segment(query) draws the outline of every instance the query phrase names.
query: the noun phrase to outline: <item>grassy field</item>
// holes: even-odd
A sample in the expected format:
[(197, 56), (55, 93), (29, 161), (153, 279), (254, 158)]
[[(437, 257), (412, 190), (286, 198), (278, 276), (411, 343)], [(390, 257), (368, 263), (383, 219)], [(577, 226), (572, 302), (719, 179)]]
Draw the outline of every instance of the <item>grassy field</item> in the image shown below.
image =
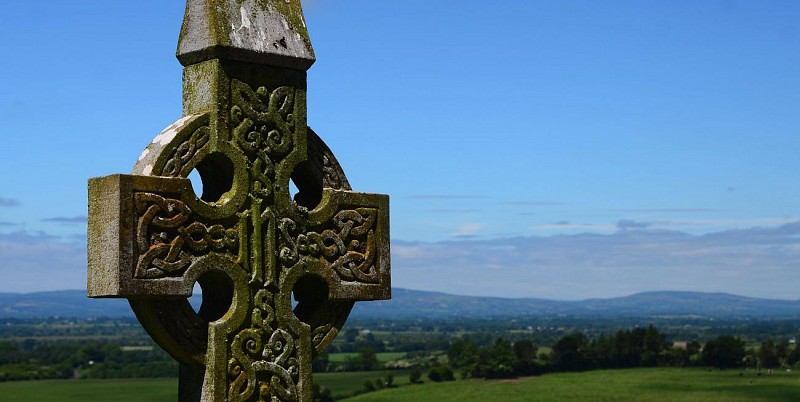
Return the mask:
[[(375, 355), (380, 363), (384, 363), (402, 358), (407, 355), (405, 352), (380, 352)], [(356, 352), (349, 353), (345, 352), (346, 353), (333, 353), (329, 354), (329, 361), (333, 363), (341, 363), (345, 362), (349, 358), (355, 358), (360, 354)]]
[(394, 379), (393, 384), (399, 386), (409, 385), (409, 376), (407, 371), (398, 371), (380, 371), (358, 372), (326, 373), (320, 373), (314, 374), (314, 379), (315, 383), (330, 389), (333, 395), (353, 394), (353, 392), (365, 389), (363, 384), (368, 380), (373, 382), (377, 379), (381, 378), (390, 373), (394, 375)]
[(177, 379), (149, 379), (145, 380), (72, 380), (28, 381), (0, 383), (0, 402), (33, 402), (37, 401), (60, 402), (85, 402), (89, 401), (106, 402), (175, 402), (177, 398)]
[[(347, 399), (348, 402), (426, 401), (448, 402), (489, 401), (513, 402), (518, 401), (590, 401), (705, 402), (709, 401), (732, 402), (753, 402), (766, 401), (779, 402), (800, 401), (800, 373), (779, 372), (757, 376), (751, 371), (739, 377), (739, 371), (707, 371), (699, 369), (632, 369), (597, 371), (582, 373), (560, 373), (514, 380), (494, 381), (474, 380), (408, 385), (408, 374), (395, 374), (395, 382), (400, 388), (378, 391)], [(18, 382), (0, 383), (0, 402), (50, 401), (59, 402), (111, 401), (116, 402), (174, 402), (177, 398), (177, 381), (173, 379), (150, 380), (78, 380)], [(387, 372), (357, 372), (353, 373), (324, 373), (315, 375), (316, 382), (333, 390), (334, 395), (362, 389), (364, 382), (382, 377)]]
[(580, 373), (560, 373), (514, 380), (496, 381), (472, 380), (409, 386), (379, 391), (350, 398), (346, 402), (379, 402), (412, 400), (446, 402), (485, 401), (521, 402), (552, 401), (589, 401), (706, 402), (710, 401), (731, 402), (751, 402), (766, 401), (779, 402), (800, 401), (800, 374), (781, 372), (768, 375), (757, 376), (751, 371), (739, 377), (739, 371), (707, 371), (699, 369), (633, 369), (629, 370), (609, 370)]
[[(27, 401), (68, 402), (104, 401), (123, 402), (173, 402), (177, 400), (177, 379), (163, 379), (141, 380), (71, 380), (25, 381), (0, 383), (0, 402), (23, 402)], [(371, 371), (369, 372), (319, 373), (314, 375), (315, 382), (332, 390), (333, 395), (351, 394), (356, 391), (364, 389), (364, 383), (369, 380), (373, 382), (389, 373), (394, 375), (394, 384), (401, 386), (409, 384), (409, 377), (406, 371)]]

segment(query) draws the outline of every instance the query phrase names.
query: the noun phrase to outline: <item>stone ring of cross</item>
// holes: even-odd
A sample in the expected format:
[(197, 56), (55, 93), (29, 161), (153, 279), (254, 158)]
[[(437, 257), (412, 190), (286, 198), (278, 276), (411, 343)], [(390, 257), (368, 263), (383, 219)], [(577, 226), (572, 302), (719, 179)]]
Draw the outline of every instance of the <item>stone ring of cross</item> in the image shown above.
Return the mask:
[[(131, 175), (113, 175), (89, 180), (88, 290), (91, 297), (126, 297), (143, 326), (159, 345), (180, 362), (180, 401), (310, 401), (312, 397), (311, 360), (333, 341), (357, 300), (389, 299), (390, 292), (388, 196), (353, 192), (334, 154), (306, 124), (306, 69), (315, 61), (298, 0), (226, 0), (188, 0), (177, 56), (184, 66), (184, 116), (160, 133), (138, 158)], [(197, 282), (202, 289), (202, 304), (196, 313), (187, 300)], [(202, 193), (198, 198), (188, 177), (195, 170), (202, 179)], [(291, 197), (290, 180), (299, 191)]]

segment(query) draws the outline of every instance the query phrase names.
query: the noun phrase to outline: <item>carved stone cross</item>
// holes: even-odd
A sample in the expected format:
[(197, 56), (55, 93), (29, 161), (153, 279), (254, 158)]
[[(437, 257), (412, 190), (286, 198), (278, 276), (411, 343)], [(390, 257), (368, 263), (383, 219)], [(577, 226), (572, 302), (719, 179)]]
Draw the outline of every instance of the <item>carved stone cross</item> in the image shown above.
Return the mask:
[[(341, 168), (328, 147), (306, 126), (306, 71), (315, 60), (298, 0), (188, 0), (178, 48), (178, 58), (183, 65), (183, 117), (159, 134), (143, 152), (130, 175), (113, 175), (89, 180), (88, 287), (89, 297), (125, 297), (149, 334), (180, 363), (180, 401), (310, 401), (312, 397), (311, 360), (332, 342), (356, 301), (390, 298), (389, 213), (388, 196), (352, 192)], [(203, 301), (197, 314), (187, 301), (196, 282), (202, 287)], [(187, 176), (196, 169), (202, 179), (202, 196), (197, 197)], [(289, 180), (300, 190), (292, 199)]]

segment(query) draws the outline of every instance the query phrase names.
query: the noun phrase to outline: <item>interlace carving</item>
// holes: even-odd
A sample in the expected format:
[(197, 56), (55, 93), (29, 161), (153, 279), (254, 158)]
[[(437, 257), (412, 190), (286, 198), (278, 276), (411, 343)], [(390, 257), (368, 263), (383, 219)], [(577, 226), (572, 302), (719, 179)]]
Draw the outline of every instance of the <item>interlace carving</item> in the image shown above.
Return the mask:
[(284, 244), (280, 251), (280, 258), (283, 265), (289, 267), (297, 263), (300, 256), (322, 257), (332, 266), (343, 280), (367, 283), (377, 283), (379, 279), (377, 270), (374, 264), (375, 250), (375, 230), (377, 210), (373, 208), (355, 208), (357, 209), (339, 211), (332, 219), (336, 229), (329, 229), (318, 232), (312, 231), (300, 234), (295, 234), (296, 224), (291, 219), (285, 218), (281, 219), (279, 226)]
[(247, 156), (253, 178), (255, 194), (266, 200), (271, 194), (275, 175), (274, 165), (290, 152), (293, 146), (293, 136), (295, 125), (293, 113), (294, 103), (294, 88), (286, 86), (279, 87), (270, 92), (266, 87), (261, 86), (254, 90), (247, 84), (234, 79), (231, 84), (233, 105), (230, 112), (234, 138), (237, 145)]
[(180, 144), (174, 151), (165, 164), (161, 175), (170, 177), (185, 176), (189, 174), (185, 170), (193, 157), (205, 147), (208, 142), (210, 133), (210, 128), (206, 125), (199, 128), (191, 135), (189, 139)]
[(207, 225), (198, 221), (192, 221), (192, 211), (180, 200), (167, 198), (151, 193), (136, 193), (135, 202), (138, 218), (137, 233), (137, 244), (140, 254), (136, 270), (136, 278), (147, 279), (181, 275), (192, 262), (193, 255), (201, 255), (207, 251), (226, 252), (236, 252), (238, 248), (238, 231), (234, 228), (227, 229), (219, 224)]

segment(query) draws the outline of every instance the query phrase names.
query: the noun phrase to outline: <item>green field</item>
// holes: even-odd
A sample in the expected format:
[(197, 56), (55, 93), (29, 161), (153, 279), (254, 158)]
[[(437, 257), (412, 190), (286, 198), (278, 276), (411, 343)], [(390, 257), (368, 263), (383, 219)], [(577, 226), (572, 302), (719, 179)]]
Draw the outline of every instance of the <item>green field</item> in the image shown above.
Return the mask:
[[(177, 379), (163, 379), (141, 380), (66, 380), (24, 381), (0, 383), (0, 402), (21, 402), (25, 401), (70, 402), (104, 401), (123, 402), (174, 402), (177, 398)], [(394, 385), (409, 385), (409, 378), (406, 371), (371, 371), (363, 372), (319, 373), (314, 375), (315, 382), (332, 390), (333, 395), (351, 394), (364, 388), (364, 383), (368, 380), (373, 382), (389, 373), (394, 375)]]
[[(409, 385), (407, 374), (395, 374), (395, 383), (401, 387), (378, 391), (347, 399), (348, 402), (375, 402), (416, 400), (441, 402), (494, 401), (512, 402), (519, 401), (627, 401), (670, 402), (743, 401), (751, 402), (766, 401), (779, 402), (800, 401), (800, 374), (781, 372), (757, 376), (751, 370), (739, 377), (739, 371), (708, 371), (700, 369), (689, 368), (685, 369), (640, 369), (595, 371), (582, 373), (559, 373), (513, 380), (492, 381), (475, 380)], [(177, 398), (177, 381), (173, 379), (151, 380), (75, 380), (18, 382), (0, 383), (0, 402), (44, 401), (61, 402), (111, 401), (116, 402), (174, 402)], [(386, 372), (355, 372), (351, 373), (324, 373), (315, 375), (316, 382), (331, 389), (335, 395), (362, 389), (364, 381), (380, 378)]]
[(314, 382), (331, 390), (333, 396), (347, 394), (351, 394), (357, 391), (364, 390), (364, 383), (369, 380), (373, 382), (377, 379), (381, 378), (390, 373), (394, 375), (393, 384), (399, 386), (409, 385), (409, 378), (408, 371), (378, 371), (356, 372), (326, 373), (320, 373), (314, 374)]
[(412, 400), (446, 402), (485, 401), (522, 402), (551, 401), (590, 401), (705, 402), (709, 401), (738, 402), (751, 402), (766, 401), (779, 402), (800, 401), (800, 375), (795, 373), (778, 372), (768, 375), (756, 376), (752, 370), (739, 377), (739, 371), (707, 371), (700, 369), (672, 369), (648, 369), (606, 370), (581, 373), (559, 373), (513, 380), (496, 381), (474, 380), (418, 385), (379, 391), (350, 398), (346, 402), (379, 402)]
[(0, 402), (32, 402), (36, 401), (59, 402), (167, 402), (175, 402), (177, 398), (177, 379), (150, 379), (146, 380), (64, 380), (30, 381), (0, 383)]
[[(406, 352), (380, 352), (375, 354), (380, 363), (385, 363), (394, 360), (400, 359), (406, 356)], [(345, 352), (341, 353), (333, 353), (329, 354), (329, 361), (333, 363), (341, 363), (345, 362), (349, 358), (354, 358), (358, 357), (359, 353), (355, 352)]]

